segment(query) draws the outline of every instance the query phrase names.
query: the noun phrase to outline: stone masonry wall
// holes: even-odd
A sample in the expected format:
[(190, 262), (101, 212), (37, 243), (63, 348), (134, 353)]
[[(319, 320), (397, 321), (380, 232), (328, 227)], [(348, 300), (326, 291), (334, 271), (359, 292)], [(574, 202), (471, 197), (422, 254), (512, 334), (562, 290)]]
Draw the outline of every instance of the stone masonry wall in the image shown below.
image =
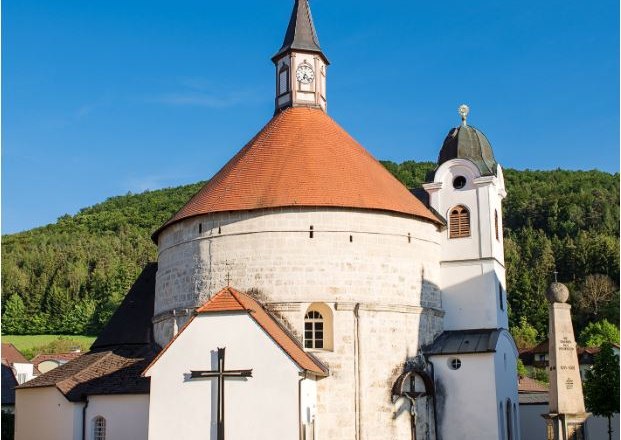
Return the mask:
[(333, 351), (319, 350), (313, 352), (330, 368), (330, 376), (318, 382), (317, 439), (347, 438), (372, 439), (411, 438), (409, 403), (402, 401), (391, 403), (390, 389), (407, 358), (416, 356), (419, 346), (430, 343), (442, 328), (441, 299), (439, 289), (440, 232), (430, 223), (390, 213), (324, 208), (289, 208), (262, 211), (217, 214), (188, 219), (163, 231), (159, 239), (159, 267), (157, 275), (154, 326), (156, 340), (163, 346), (187, 319), (188, 313), (226, 285), (254, 294), (285, 323), (301, 340), (304, 316), (312, 302), (325, 303), (333, 313)]

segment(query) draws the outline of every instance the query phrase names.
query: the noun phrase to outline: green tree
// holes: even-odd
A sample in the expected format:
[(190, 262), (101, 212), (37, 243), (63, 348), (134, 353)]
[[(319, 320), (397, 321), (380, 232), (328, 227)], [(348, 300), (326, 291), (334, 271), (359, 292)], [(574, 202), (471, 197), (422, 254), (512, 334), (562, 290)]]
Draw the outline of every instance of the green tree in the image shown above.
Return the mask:
[(513, 337), (518, 348), (521, 349), (530, 348), (536, 345), (538, 341), (538, 333), (536, 329), (528, 322), (526, 316), (521, 316), (520, 321), (518, 326), (514, 326), (509, 329)]
[(614, 413), (619, 413), (619, 400), (620, 396), (619, 391), (620, 384), (619, 369), (619, 357), (614, 354), (613, 348), (610, 343), (603, 343), (601, 350), (597, 355), (592, 369), (586, 372), (586, 380), (584, 386), (586, 405), (589, 411), (598, 416), (608, 417), (608, 426), (609, 440), (612, 440), (612, 427), (611, 420)]
[(589, 323), (579, 335), (579, 342), (582, 346), (589, 347), (598, 347), (605, 343), (619, 343), (620, 334), (619, 329), (613, 324), (605, 320)]
[(21, 334), (25, 329), (26, 309), (20, 296), (16, 294), (12, 294), (9, 298), (5, 306), (4, 313), (2, 316), (2, 334)]

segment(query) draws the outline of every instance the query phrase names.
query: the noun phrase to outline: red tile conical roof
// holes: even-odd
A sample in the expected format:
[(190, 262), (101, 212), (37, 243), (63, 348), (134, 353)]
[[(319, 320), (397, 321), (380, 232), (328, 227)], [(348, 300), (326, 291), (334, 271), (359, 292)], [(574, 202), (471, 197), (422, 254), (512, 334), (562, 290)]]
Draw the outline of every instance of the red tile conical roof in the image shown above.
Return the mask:
[(328, 115), (320, 109), (298, 107), (287, 109), (273, 117), (267, 125), (244, 147), (183, 207), (164, 225), (154, 233), (154, 239), (168, 225), (193, 216), (226, 211), (250, 210), (267, 208), (301, 206), (342, 207), (391, 211), (419, 217), (440, 224), (439, 219), (419, 200)]

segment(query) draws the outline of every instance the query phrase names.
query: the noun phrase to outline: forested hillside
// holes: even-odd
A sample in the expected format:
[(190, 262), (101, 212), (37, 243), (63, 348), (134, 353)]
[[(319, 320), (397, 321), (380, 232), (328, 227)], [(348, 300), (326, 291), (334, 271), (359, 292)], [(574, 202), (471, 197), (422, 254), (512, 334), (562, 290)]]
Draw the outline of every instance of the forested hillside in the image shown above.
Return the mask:
[[(74, 216), (64, 215), (54, 224), (17, 234), (2, 236), (2, 333), (21, 334), (61, 333), (68, 334), (96, 334), (110, 316), (146, 262), (155, 260), (156, 249), (150, 238), (151, 233), (164, 222), (201, 187), (202, 183), (111, 198), (102, 203), (82, 210)], [(556, 268), (559, 281), (566, 282), (573, 293), (572, 300), (578, 332), (587, 322), (605, 318), (618, 325), (619, 231), (619, 176), (597, 171), (519, 171), (506, 169), (505, 176), (508, 195), (504, 205), (505, 248), (511, 325), (528, 323), (536, 329), (540, 338), (545, 337), (547, 322), (547, 309), (544, 294)], [(430, 162), (418, 163), (410, 161), (400, 164), (384, 162), (385, 166), (408, 187), (419, 187), (434, 166)]]

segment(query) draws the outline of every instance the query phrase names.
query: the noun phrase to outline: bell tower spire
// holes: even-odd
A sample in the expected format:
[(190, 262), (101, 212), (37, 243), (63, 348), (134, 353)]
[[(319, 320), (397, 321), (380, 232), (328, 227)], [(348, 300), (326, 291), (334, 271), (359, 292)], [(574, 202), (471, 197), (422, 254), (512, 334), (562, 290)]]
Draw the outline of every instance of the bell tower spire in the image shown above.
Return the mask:
[(276, 88), (275, 109), (276, 113), (288, 107), (303, 106), (320, 108), (325, 111), (327, 107), (326, 94), (326, 74), (329, 61), (321, 49), (313, 21), (308, 0), (295, 0), (293, 9), (281, 48), (272, 58), (276, 68)]

